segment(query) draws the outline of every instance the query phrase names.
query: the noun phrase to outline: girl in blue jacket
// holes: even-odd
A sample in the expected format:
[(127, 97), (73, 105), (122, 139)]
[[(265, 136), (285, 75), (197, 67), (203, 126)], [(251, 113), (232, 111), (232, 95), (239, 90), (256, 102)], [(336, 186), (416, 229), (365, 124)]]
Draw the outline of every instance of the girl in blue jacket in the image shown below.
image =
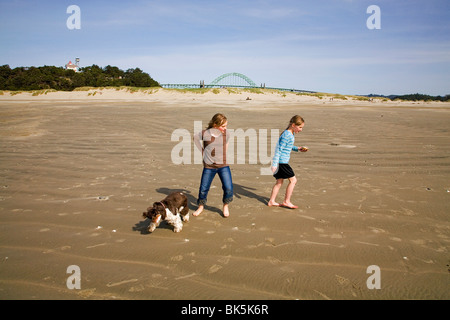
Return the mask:
[[(308, 152), (308, 147), (300, 147), (294, 146), (295, 139), (294, 135), (302, 131), (305, 124), (304, 119), (298, 115), (294, 115), (291, 119), (287, 128), (283, 132), (280, 137), (276, 147), (274, 156), (272, 160), (272, 171), (276, 180), (276, 182), (272, 189), (272, 191), (268, 206), (281, 206), (294, 209), (299, 207), (291, 203), (291, 198), (292, 194), (297, 181), (295, 174), (289, 164), (289, 162), (291, 151)], [(289, 183), (286, 190), (284, 201), (280, 204), (275, 201), (278, 193), (285, 179), (289, 179)]]

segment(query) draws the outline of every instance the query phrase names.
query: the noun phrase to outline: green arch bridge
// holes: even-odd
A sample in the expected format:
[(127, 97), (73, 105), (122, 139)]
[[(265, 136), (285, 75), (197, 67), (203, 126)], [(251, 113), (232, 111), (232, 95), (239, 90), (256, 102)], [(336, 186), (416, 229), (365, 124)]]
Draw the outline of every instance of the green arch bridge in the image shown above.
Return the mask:
[(182, 89), (193, 88), (191, 89), (200, 88), (221, 88), (225, 87), (242, 88), (259, 88), (274, 89), (284, 91), (300, 92), (304, 92), (315, 93), (313, 91), (294, 89), (280, 88), (266, 87), (264, 83), (264, 85), (257, 86), (255, 82), (245, 75), (237, 72), (230, 73), (226, 73), (220, 76), (213, 80), (210, 84), (205, 84), (203, 80), (198, 84), (160, 84), (164, 88), (171, 88)]
[(210, 85), (213, 86), (219, 85), (226, 86), (234, 85), (245, 86), (256, 87), (256, 85), (251, 79), (244, 75), (240, 73), (227, 73), (218, 77), (214, 80), (212, 81)]

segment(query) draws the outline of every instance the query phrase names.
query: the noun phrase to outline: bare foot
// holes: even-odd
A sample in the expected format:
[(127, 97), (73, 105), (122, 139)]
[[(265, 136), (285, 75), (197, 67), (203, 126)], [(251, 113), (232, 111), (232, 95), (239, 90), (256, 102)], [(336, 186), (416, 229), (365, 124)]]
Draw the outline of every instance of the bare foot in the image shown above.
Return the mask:
[(299, 207), (295, 205), (290, 202), (289, 203), (283, 202), (284, 203), (280, 206), (292, 209), (296, 209)]
[(229, 211), (228, 204), (224, 204), (223, 209), (223, 216), (225, 217), (229, 217)]
[(195, 216), (199, 216), (202, 212), (204, 210), (204, 206), (200, 205), (196, 211), (191, 215)]
[(275, 202), (273, 202), (269, 201), (267, 205), (270, 207), (275, 206), (273, 207), (278, 207), (281, 205), (279, 203)]

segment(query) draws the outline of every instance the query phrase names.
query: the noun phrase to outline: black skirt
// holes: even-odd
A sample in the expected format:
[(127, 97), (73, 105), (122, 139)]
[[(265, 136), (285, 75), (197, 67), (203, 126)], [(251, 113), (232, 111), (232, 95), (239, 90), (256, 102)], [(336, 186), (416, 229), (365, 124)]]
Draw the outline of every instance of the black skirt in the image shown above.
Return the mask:
[(287, 164), (279, 163), (278, 167), (278, 171), (273, 175), (275, 178), (276, 179), (287, 179), (295, 176), (295, 174), (289, 164)]

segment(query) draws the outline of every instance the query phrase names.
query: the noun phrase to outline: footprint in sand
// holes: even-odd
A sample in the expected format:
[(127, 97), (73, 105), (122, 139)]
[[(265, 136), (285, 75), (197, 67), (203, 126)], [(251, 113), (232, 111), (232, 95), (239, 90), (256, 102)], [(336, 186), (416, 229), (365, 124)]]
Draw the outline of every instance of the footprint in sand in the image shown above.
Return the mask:
[(208, 271), (208, 273), (215, 273), (219, 271), (221, 268), (222, 270), (222, 266), (216, 264), (212, 266), (211, 266)]
[(267, 257), (267, 258), (271, 264), (275, 265), (280, 263), (282, 261), (274, 257), (270, 256)]
[(88, 289), (82, 290), (77, 293), (80, 297), (87, 298), (88, 298), (95, 294), (96, 288), (91, 288), (93, 289)]
[(229, 255), (230, 256), (226, 256), (219, 259), (218, 262), (222, 264), (226, 264), (225, 265), (229, 263), (231, 256)]
[(141, 284), (140, 285), (131, 287), (128, 291), (131, 292), (140, 292), (145, 290), (145, 286)]
[(369, 227), (373, 233), (378, 233), (376, 234), (381, 233), (386, 233), (386, 231), (385, 230), (380, 228), (374, 227), (369, 226)]
[(179, 261), (183, 260), (183, 256), (182, 255), (179, 255), (171, 257), (171, 261)]
[(338, 275), (334, 275), (336, 276), (336, 279), (340, 285), (344, 285), (349, 283), (349, 279), (343, 277)]

